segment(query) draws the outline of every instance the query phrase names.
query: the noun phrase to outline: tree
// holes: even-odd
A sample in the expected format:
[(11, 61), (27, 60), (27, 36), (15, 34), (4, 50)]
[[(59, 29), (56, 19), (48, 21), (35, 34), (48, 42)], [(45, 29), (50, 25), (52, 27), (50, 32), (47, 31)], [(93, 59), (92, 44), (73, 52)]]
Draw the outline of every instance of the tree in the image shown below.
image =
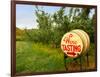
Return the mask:
[(51, 27), (52, 23), (51, 16), (47, 13), (45, 11), (41, 10), (37, 7), (35, 8), (37, 8), (36, 11), (37, 20), (36, 20), (38, 24), (39, 30), (41, 31), (39, 35), (41, 36), (39, 38), (42, 38), (40, 39), (41, 41), (41, 42), (45, 43), (49, 43), (51, 39)]
[[(91, 11), (91, 8), (76, 8), (70, 7), (69, 11), (68, 10), (66, 11), (66, 7), (62, 7), (57, 11), (52, 14), (52, 15), (48, 13), (47, 13), (39, 8), (40, 7), (36, 6), (36, 10), (35, 13), (37, 18), (38, 28), (36, 31), (32, 30), (30, 34), (31, 34), (34, 39), (32, 40), (39, 42), (45, 43), (46, 44), (50, 44), (54, 47), (59, 47), (60, 45), (61, 40), (63, 35), (71, 30), (76, 29), (80, 29), (84, 30), (89, 34), (90, 38), (95, 38), (94, 37), (94, 28), (93, 26), (95, 22), (95, 13), (93, 18), (89, 18), (89, 15)], [(93, 39), (91, 39), (91, 42), (94, 42)], [(68, 12), (70, 13), (68, 14), (66, 14), (67, 11)]]

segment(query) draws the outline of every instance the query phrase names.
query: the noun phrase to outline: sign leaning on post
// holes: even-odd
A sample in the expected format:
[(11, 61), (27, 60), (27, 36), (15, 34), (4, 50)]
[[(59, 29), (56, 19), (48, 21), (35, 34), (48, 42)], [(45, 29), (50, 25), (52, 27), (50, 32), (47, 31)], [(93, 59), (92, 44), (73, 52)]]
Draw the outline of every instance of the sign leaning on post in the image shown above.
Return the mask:
[(62, 50), (68, 57), (75, 58), (86, 53), (87, 49), (88, 49), (90, 44), (90, 40), (88, 34), (82, 30), (78, 29), (74, 30), (73, 30), (69, 32), (64, 35), (61, 41), (61, 48)]
[(89, 63), (88, 59), (89, 61), (88, 56), (88, 52), (87, 52), (89, 48), (90, 43), (90, 39), (88, 34), (84, 31), (79, 29), (75, 29), (77, 30), (73, 30), (67, 33), (62, 37), (61, 44), (61, 48), (65, 55), (64, 54), (64, 58), (65, 68), (68, 69), (66, 66), (66, 61), (65, 61), (67, 57), (72, 58), (75, 60), (77, 59), (75, 58), (80, 58), (80, 68), (82, 71), (82, 65), (81, 56), (87, 54), (87, 65), (89, 65)]

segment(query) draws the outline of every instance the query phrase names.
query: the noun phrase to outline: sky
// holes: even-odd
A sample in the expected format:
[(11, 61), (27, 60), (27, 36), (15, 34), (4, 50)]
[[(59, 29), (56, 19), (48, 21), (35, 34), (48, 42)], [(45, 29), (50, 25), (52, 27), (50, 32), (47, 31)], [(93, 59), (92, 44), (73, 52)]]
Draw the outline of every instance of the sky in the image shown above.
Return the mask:
[[(36, 7), (33, 5), (18, 4), (16, 5), (16, 27), (20, 28), (20, 29), (25, 29), (26, 27), (27, 29), (37, 28), (36, 15), (35, 14)], [(62, 7), (59, 7), (59, 6), (42, 6), (42, 7), (40, 5), (39, 8), (43, 9), (46, 12), (50, 14), (52, 14), (58, 10)], [(94, 13), (94, 10), (91, 10), (91, 12), (89, 16), (91, 17), (93, 14)], [(68, 11), (69, 11), (70, 7), (67, 7), (66, 10), (67, 12), (66, 12), (68, 14)], [(42, 7), (43, 7), (43, 8)]]
[[(33, 28), (37, 28), (36, 16), (35, 13), (36, 7), (33, 5), (27, 5), (17, 4), (16, 7), (16, 26), (19, 28), (25, 28), (29, 29)], [(44, 6), (43, 9), (44, 11), (49, 13), (52, 14), (58, 10), (60, 9), (60, 7), (46, 6)], [(40, 8), (42, 9), (41, 5)]]

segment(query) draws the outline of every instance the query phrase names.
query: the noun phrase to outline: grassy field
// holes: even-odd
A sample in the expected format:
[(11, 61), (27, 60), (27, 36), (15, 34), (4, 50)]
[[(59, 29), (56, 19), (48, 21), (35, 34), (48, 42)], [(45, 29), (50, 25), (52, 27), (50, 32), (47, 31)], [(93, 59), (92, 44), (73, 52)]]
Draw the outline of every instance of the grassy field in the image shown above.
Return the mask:
[[(46, 72), (61, 71), (66, 71), (64, 65), (63, 53), (62, 52), (60, 48), (52, 48), (48, 45), (44, 45), (40, 43), (35, 43), (27, 41), (16, 41), (16, 72), (19, 73), (25, 73), (40, 72)], [(94, 61), (94, 55), (93, 51), (94, 53), (93, 46), (94, 48), (93, 44), (90, 49), (91, 53), (90, 51), (91, 56), (89, 56), (90, 58), (90, 67), (85, 68), (87, 69), (94, 69), (95, 64)], [(78, 62), (74, 62), (68, 65), (70, 71), (71, 70), (77, 70), (75, 71), (79, 70), (79, 62), (77, 61)], [(83, 59), (83, 66), (86, 66), (86, 62), (84, 62), (84, 57)]]
[(16, 68), (17, 68), (16, 70), (18, 74), (20, 72), (21, 73), (25, 72), (23, 73), (28, 72), (44, 72), (57, 71), (61, 71), (65, 70), (63, 62), (63, 55), (61, 51), (60, 53), (60, 49), (55, 49), (48, 47), (50, 46), (40, 44), (40, 43), (35, 44), (31, 42), (17, 41), (16, 48), (17, 46), (16, 51), (16, 55), (17, 53), (16, 58), (16, 65), (17, 63)]

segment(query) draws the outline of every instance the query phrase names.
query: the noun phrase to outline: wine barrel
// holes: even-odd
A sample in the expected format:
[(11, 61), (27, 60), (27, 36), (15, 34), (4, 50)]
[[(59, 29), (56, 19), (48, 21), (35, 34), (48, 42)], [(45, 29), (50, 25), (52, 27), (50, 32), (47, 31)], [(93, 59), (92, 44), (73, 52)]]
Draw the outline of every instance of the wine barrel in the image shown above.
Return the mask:
[(74, 29), (76, 30), (73, 30), (63, 35), (65, 36), (62, 37), (61, 44), (61, 48), (62, 50), (68, 57), (75, 58), (86, 53), (87, 51), (88, 48), (89, 50), (90, 40), (89, 36), (85, 31), (78, 29)]

